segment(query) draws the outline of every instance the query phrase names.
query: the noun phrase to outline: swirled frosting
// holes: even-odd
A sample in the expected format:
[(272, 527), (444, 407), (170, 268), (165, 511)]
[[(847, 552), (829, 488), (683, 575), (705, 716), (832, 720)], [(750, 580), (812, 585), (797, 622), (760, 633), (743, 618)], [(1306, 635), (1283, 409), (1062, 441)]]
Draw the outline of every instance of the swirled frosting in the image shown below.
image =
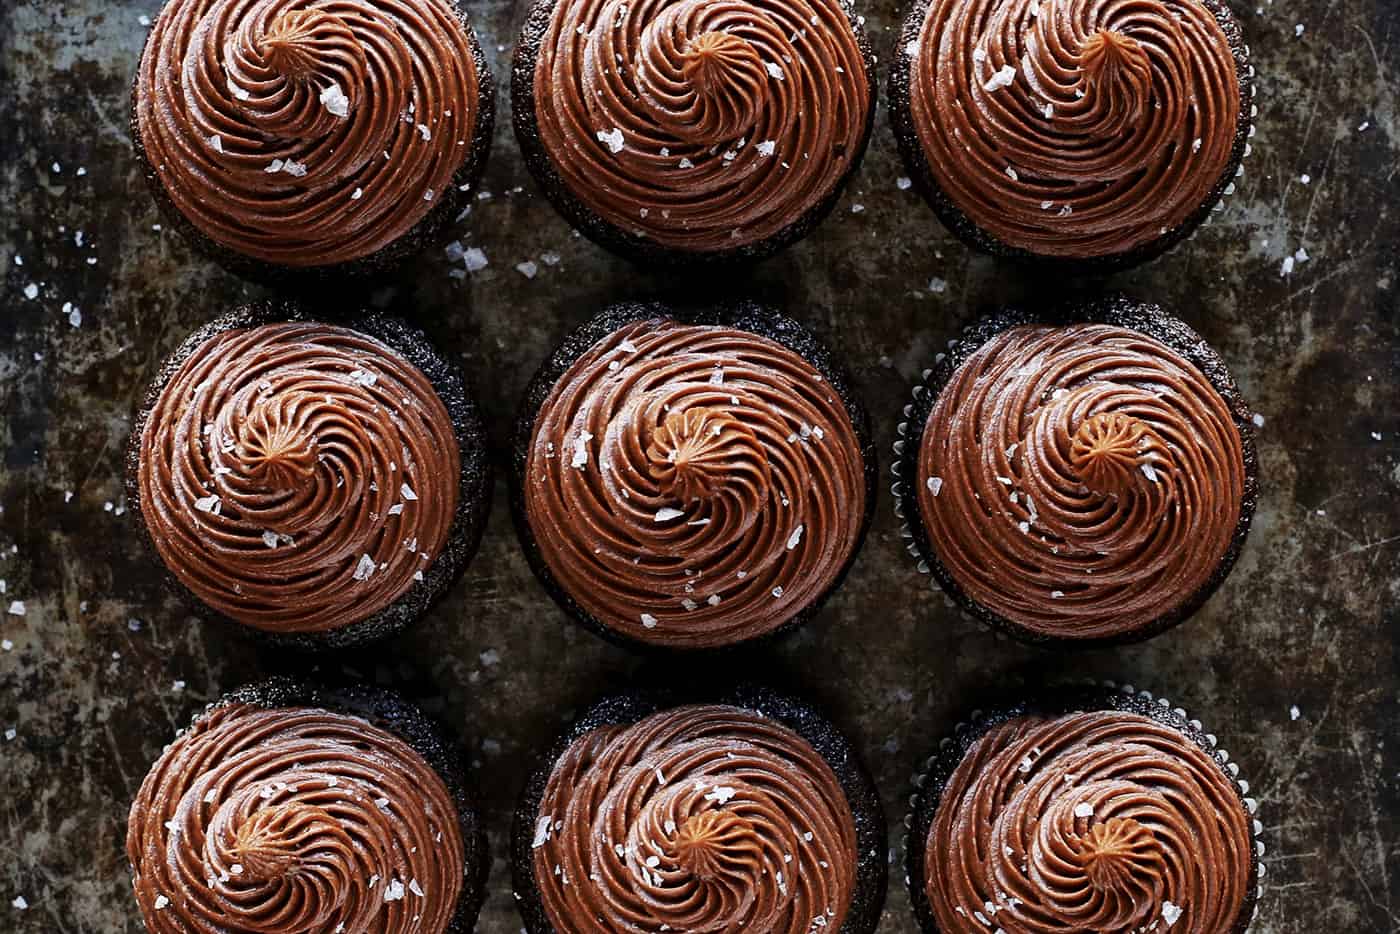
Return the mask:
[(787, 727), (739, 707), (689, 706), (658, 712), (630, 726), (603, 726), (579, 737), (557, 761), (542, 796), (533, 843), (533, 872), (544, 910), (553, 929), (564, 934), (677, 931), (803, 934), (817, 928), (840, 931), (855, 886), (856, 842), (854, 818), (836, 775), (809, 743)]
[(537, 415), (524, 472), (525, 512), (541, 555), (559, 586), (587, 613), (619, 633), (648, 643), (690, 648), (729, 644), (772, 631), (821, 598), (839, 576), (858, 543), (865, 506), (864, 460), (852, 423), (838, 392), (801, 356), (770, 339), (728, 327), (687, 325), (660, 318), (629, 323), (593, 345), (559, 379)]
[(1162, 237), (1200, 209), (1233, 160), (1242, 94), (1231, 45), (1211, 8), (1195, 0), (931, 0), (916, 39), (906, 48), (911, 123), (938, 187), (973, 224), (1007, 246), (1049, 256), (1092, 257), (1127, 252)]
[(925, 890), (939, 931), (956, 932), (1004, 930), (1008, 934), (1064, 934), (1087, 931), (1121, 934), (1148, 931), (1176, 934), (1223, 934), (1234, 930), (1250, 887), (1253, 843), (1245, 810), (1224, 768), (1180, 732), (1135, 713), (1098, 711), (1053, 717), (1023, 716), (993, 727), (973, 744), (943, 789), (925, 845)]
[(765, 241), (797, 222), (831, 196), (858, 157), (867, 131), (872, 96), (864, 58), (847, 11), (838, 0), (585, 0), (556, 3), (534, 69), (534, 115), (542, 147), (570, 194), (594, 214), (623, 231), (673, 249), (697, 252), (726, 251)]
[(1199, 369), (1158, 340), (1111, 325), (1080, 324), (1063, 327), (1028, 325), (1003, 330), (968, 357), (943, 388), (924, 427), (918, 465), (919, 508), (934, 552), (955, 583), (976, 603), (1037, 634), (1065, 638), (1103, 638), (1130, 632), (1177, 610), (1210, 581), (1231, 544), (1240, 517), (1245, 480), (1242, 441), (1226, 402)]
[(212, 711), (168, 748), (145, 779), (131, 809), (126, 843), (135, 892), (147, 929), (155, 934), (358, 932), (441, 934), (452, 919), (463, 884), (465, 850), (455, 804), (441, 778), (408, 744), (364, 720), (316, 708), (265, 708), (235, 703)]
[(450, 414), (425, 375), (399, 353), (371, 336), (317, 323), (283, 323), (228, 330), (201, 344), (165, 385), (148, 414), (141, 438), (138, 476), (143, 519), (158, 553), (176, 578), (206, 605), (245, 625), (278, 633), (322, 632), (368, 618), (394, 602), (417, 582), (447, 542), (458, 499), (460, 455)]
[(199, 232), (223, 247), (263, 261), (291, 267), (330, 265), (367, 257), (409, 232), (435, 205), (469, 155), (480, 107), (475, 59), (469, 33), (449, 0), (170, 0), (155, 21), (141, 61), (134, 100), (136, 124), (147, 158), (172, 202)]

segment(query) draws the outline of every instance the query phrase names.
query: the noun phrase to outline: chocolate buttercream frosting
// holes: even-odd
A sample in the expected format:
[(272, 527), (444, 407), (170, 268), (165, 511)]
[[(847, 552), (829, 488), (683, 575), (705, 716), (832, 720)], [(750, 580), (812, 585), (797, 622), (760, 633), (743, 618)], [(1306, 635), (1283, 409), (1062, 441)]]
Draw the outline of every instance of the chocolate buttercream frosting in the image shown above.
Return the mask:
[(918, 508), (935, 554), (958, 588), (975, 603), (1038, 636), (1093, 640), (1124, 635), (1177, 611), (1208, 584), (1231, 545), (1240, 519), (1246, 479), (1242, 440), (1228, 404), (1200, 370), (1162, 342), (1121, 326), (1082, 323), (1067, 326), (1021, 325), (996, 333), (960, 365), (940, 392), (925, 424), (918, 459)]
[(903, 51), (902, 67), (909, 68), (909, 119), (937, 187), (970, 222), (1003, 245), (1045, 256), (1092, 257), (1126, 253), (1167, 235), (1201, 210), (1234, 162), (1243, 99), (1235, 54), (1215, 12), (1201, 0), (931, 0), (916, 36)]
[(865, 56), (850, 13), (840, 0), (560, 0), (554, 6), (534, 64), (532, 114), (550, 164), (570, 194), (588, 210), (625, 233), (672, 249), (695, 252), (729, 251), (768, 240), (803, 219), (830, 198), (863, 150), (873, 103)]
[(701, 648), (725, 645), (774, 631), (818, 600), (838, 579), (860, 539), (866, 499), (863, 451), (838, 390), (801, 356), (773, 340), (740, 329), (655, 318), (622, 325), (583, 353), (556, 383), (535, 420), (523, 475), (525, 513), (542, 559), (560, 588), (590, 616), (625, 637), (666, 647)]
[(817, 928), (839, 932), (851, 903), (856, 873), (856, 830), (851, 808), (831, 767), (805, 739), (783, 725), (740, 707), (698, 704), (661, 711), (628, 726), (604, 726), (583, 734), (560, 756), (544, 788), (533, 840), (533, 872), (547, 919), (556, 932), (692, 931), (699, 932), (761, 931), (770, 934), (803, 934)]
[(1008, 934), (1092, 931), (1108, 934), (1169, 930), (1174, 934), (1221, 934), (1235, 930), (1251, 887), (1253, 842), (1245, 808), (1223, 767), (1180, 731), (1141, 715), (1123, 711), (1092, 711), (1053, 716), (1025, 715), (997, 724), (975, 740), (943, 788), (925, 845), (923, 884), (937, 928), (946, 934), (1003, 930)]
[(412, 588), (447, 543), (459, 495), (461, 459), (450, 414), (425, 375), (399, 353), (375, 338), (336, 326), (296, 322), (237, 328), (220, 333), (200, 345), (169, 379), (150, 408), (140, 442), (138, 477), (143, 519), (156, 550), (177, 580), (205, 604), (238, 623), (274, 633), (320, 633), (371, 617)]
[(173, 934), (241, 932), (444, 932), (452, 920), (463, 884), (465, 850), (455, 802), (439, 775), (406, 742), (360, 718), (311, 707), (265, 708), (236, 702), (209, 712), (167, 749), (145, 779), (129, 814), (127, 845), (135, 892), (148, 931)]
[(135, 124), (141, 146), (170, 200), (200, 233), (222, 247), (259, 260), (293, 268), (347, 263), (373, 254), (411, 231), (437, 203), (472, 152), (481, 102), (473, 41), (454, 5), (442, 0), (169, 0), (155, 21), (143, 55), (134, 94)]

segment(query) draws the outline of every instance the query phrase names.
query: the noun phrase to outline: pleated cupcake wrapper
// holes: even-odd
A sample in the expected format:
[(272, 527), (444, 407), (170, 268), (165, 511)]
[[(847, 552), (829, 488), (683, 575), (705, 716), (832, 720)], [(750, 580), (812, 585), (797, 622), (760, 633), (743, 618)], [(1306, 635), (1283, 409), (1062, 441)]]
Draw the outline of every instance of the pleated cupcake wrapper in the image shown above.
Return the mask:
[[(1218, 737), (1205, 729), (1201, 721), (1190, 716), (1184, 708), (1175, 705), (1167, 698), (1130, 684), (1107, 680), (1084, 679), (1077, 681), (1067, 681), (1049, 687), (1103, 689), (1141, 698), (1175, 714), (1205, 738), (1210, 747), (1208, 752), (1226, 772), (1239, 789), (1249, 816), (1254, 841), (1257, 872), (1250, 926), (1257, 920), (1264, 891), (1267, 866), (1264, 860), (1266, 846), (1263, 840), (1264, 826), (1257, 816), (1258, 800), (1250, 796), (1250, 783), (1239, 777), (1240, 767), (1219, 744)], [(920, 770), (911, 777), (911, 790), (901, 836), (901, 859), (906, 887), (912, 889), (913, 883), (908, 874), (908, 856), (911, 845), (922, 846), (924, 842), (911, 840), (920, 802), (928, 788), (929, 778), (939, 761), (953, 745), (970, 732), (979, 732), (986, 721), (986, 711), (977, 708), (964, 720), (958, 722), (949, 734), (941, 739), (936, 750), (921, 763)]]
[(1246, 61), (1246, 77), (1248, 81), (1248, 98), (1249, 116), (1243, 151), (1233, 179), (1226, 185), (1221, 195), (1216, 201), (1198, 227), (1185, 237), (1186, 241), (1192, 239), (1200, 229), (1209, 226), (1217, 215), (1225, 209), (1228, 198), (1236, 192), (1238, 183), (1245, 176), (1245, 165), (1253, 152), (1252, 141), (1256, 134), (1256, 121), (1258, 116), (1256, 70), (1248, 43), (1242, 43), (1242, 48)]
[[(932, 575), (928, 558), (920, 552), (911, 523), (917, 521), (912, 515), (913, 505), (906, 507), (905, 496), (917, 496), (918, 476), (903, 477), (908, 446), (912, 443), (911, 424), (916, 404), (924, 400), (933, 391), (928, 384), (940, 368), (949, 365), (947, 352), (939, 352), (935, 357), (935, 367), (922, 370), (920, 378), (911, 391), (913, 401), (905, 404), (902, 410), (903, 420), (896, 425), (897, 440), (892, 445), (894, 456), (890, 464), (891, 482), (890, 491), (894, 506), (894, 513), (899, 522), (899, 533), (904, 548), (913, 559), (919, 572), (930, 577), (930, 586), (935, 592), (944, 593), (936, 577)], [(967, 336), (970, 326), (964, 328), (960, 335), (947, 341), (949, 352)], [(908, 458), (910, 470), (917, 472), (917, 450)], [(957, 603), (949, 594), (950, 601)]]

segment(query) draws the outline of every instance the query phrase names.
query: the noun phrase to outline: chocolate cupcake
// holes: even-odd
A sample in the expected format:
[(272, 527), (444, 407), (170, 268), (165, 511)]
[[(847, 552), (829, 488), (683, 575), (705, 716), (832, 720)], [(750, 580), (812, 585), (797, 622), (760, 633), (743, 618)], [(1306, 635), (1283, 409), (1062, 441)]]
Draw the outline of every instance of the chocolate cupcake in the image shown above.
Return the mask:
[(155, 197), (166, 214), (198, 247), (227, 268), (250, 278), (309, 286), (383, 271), (432, 243), (463, 209), (490, 147), (495, 89), (475, 33), (454, 0), (380, 0), (311, 6), (289, 0), (167, 0), (149, 34), (132, 91), (133, 140)]
[(803, 934), (818, 929), (849, 934), (875, 931), (886, 885), (886, 829), (876, 790), (853, 748), (830, 723), (802, 702), (754, 687), (705, 698), (637, 694), (612, 698), (593, 706), (567, 731), (527, 786), (516, 815), (513, 843), (514, 889), (529, 934), (624, 931), (761, 931), (767, 934)]
[(419, 710), (390, 692), (366, 687), (327, 688), (278, 679), (236, 690), (202, 712), (154, 763), (130, 809), (126, 845), (135, 894), (147, 930), (154, 932), (221, 932), (364, 931), (468, 934), (482, 903), (488, 865), (482, 827), (465, 791), (460, 757)]
[(128, 453), (128, 498), (145, 536), (181, 591), (225, 620), (249, 627), (279, 645), (303, 649), (339, 648), (384, 637), (415, 621), (457, 580), (477, 548), (489, 503), (489, 474), (480, 419), (457, 370), (433, 349), (423, 334), (392, 318), (368, 312), (333, 318), (277, 302), (244, 307), (195, 332), (166, 363), (135, 423)]
[(899, 428), (893, 492), (912, 552), (950, 595), (975, 616), (1023, 640), (1067, 646), (1135, 641), (1154, 635), (1190, 616), (1228, 575), (1247, 535), (1257, 496), (1257, 466), (1249, 410), (1220, 358), (1195, 332), (1160, 308), (1119, 297), (1044, 312), (1004, 311), (973, 324), (925, 376)]
[(661, 304), (619, 304), (576, 330), (538, 372), (523, 401), (514, 450), (514, 509), (518, 532), (534, 570), (565, 611), (600, 634), (632, 646), (671, 649), (716, 649), (767, 637), (804, 622), (839, 584), (863, 540), (873, 508), (875, 460), (865, 417), (829, 352), (796, 322), (755, 304), (679, 312)]
[(1087, 0), (915, 0), (896, 47), (890, 79), (892, 125), (909, 172), (944, 224), (973, 247), (1002, 257), (1042, 261), (1081, 272), (1127, 267), (1154, 258), (1188, 236), (1232, 190), (1253, 133), (1253, 73), (1238, 25), (1224, 0), (1151, 0), (1122, 6)]
[(572, 225), (606, 248), (639, 262), (681, 264), (755, 260), (771, 254), (805, 236), (829, 211), (863, 155), (875, 112), (875, 64), (861, 23), (845, 0), (752, 0), (652, 2), (613, 0), (536, 0), (519, 39), (513, 69), (512, 94), (515, 128), (529, 167), (556, 208)]
[(906, 839), (907, 877), (916, 917), (926, 934), (983, 934), (996, 929), (1023, 934), (1076, 931), (1128, 934), (1169, 931), (1173, 934), (1244, 934), (1257, 909), (1264, 848), (1248, 784), (1212, 734), (1162, 697), (1111, 687), (1059, 690), (988, 713), (974, 713), (924, 766)]

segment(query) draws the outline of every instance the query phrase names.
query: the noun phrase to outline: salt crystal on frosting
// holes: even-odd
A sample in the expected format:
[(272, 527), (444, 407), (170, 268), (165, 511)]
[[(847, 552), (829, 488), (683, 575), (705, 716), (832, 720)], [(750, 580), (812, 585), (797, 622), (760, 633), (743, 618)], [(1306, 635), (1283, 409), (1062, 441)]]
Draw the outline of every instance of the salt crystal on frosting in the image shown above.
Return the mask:
[(805, 527), (800, 523), (793, 531), (787, 540), (786, 545), (787, 550), (793, 550), (800, 543)]
[(759, 155), (763, 157), (770, 157), (775, 153), (776, 144), (776, 140), (766, 140), (757, 144), (755, 148)]
[(350, 101), (337, 82), (332, 82), (320, 93), (319, 100), (331, 114), (339, 118), (343, 119), (348, 117)]
[(570, 465), (576, 469), (581, 469), (585, 467), (588, 462), (589, 456), (587, 444), (593, 437), (591, 433), (584, 431), (575, 439), (573, 455)]
[(368, 554), (363, 554), (361, 557), (353, 574), (353, 578), (358, 581), (363, 581), (368, 579), (373, 574), (376, 569), (377, 565), (374, 559)]
[(994, 92), (1002, 88), (1010, 86), (1018, 73), (1014, 66), (1004, 65), (983, 85), (984, 89), (989, 92)]
[(651, 629), (656, 628), (658, 621), (654, 616), (643, 612), (640, 616), (640, 620), (644, 628)]
[(532, 842), (532, 849), (538, 848), (548, 841), (551, 835), (552, 821), (552, 815), (541, 815), (537, 820), (535, 832)]
[(931, 494), (936, 497), (940, 494), (943, 483), (942, 477), (932, 476), (927, 479), (926, 485)]
[(1074, 816), (1084, 818), (1090, 817), (1094, 814), (1094, 809), (1093, 805), (1087, 802), (1081, 802), (1074, 807)]
[(624, 147), (624, 139), (623, 134), (620, 128), (615, 127), (613, 130), (609, 131), (598, 130), (596, 134), (597, 139), (605, 144), (612, 153), (616, 154), (621, 152)]
[(655, 521), (660, 522), (668, 521), (683, 516), (685, 513), (681, 510), (669, 507), (663, 507), (656, 512), (655, 517)]
[(784, 80), (784, 74), (780, 66), (774, 62), (766, 62), (765, 67), (769, 75), (775, 79), (780, 81)]
[(1179, 920), (1183, 913), (1183, 909), (1169, 901), (1164, 901), (1162, 908), (1162, 919), (1167, 927), (1171, 927)]

